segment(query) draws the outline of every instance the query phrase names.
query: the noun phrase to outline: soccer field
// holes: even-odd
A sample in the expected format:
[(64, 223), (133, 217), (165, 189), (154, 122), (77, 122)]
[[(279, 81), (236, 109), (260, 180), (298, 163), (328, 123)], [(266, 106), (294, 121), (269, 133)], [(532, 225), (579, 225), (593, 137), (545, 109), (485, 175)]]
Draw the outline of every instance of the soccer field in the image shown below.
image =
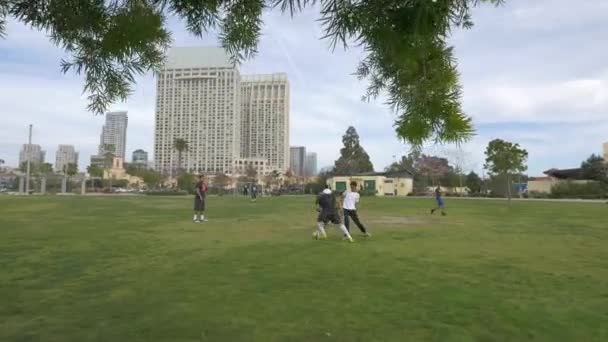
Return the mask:
[(447, 200), (449, 216), (429, 216), (432, 199), (363, 198), (360, 214), (374, 235), (365, 240), (354, 230), (354, 245), (341, 241), (337, 228), (329, 228), (329, 241), (311, 240), (316, 215), (312, 197), (263, 198), (254, 204), (243, 198), (213, 197), (208, 198), (208, 223), (192, 224), (192, 198), (148, 197), (52, 197), (40, 198), (0, 197), (0, 341), (445, 341), (608, 341), (608, 206), (604, 204), (532, 202), (514, 202), (510, 209), (503, 201)]

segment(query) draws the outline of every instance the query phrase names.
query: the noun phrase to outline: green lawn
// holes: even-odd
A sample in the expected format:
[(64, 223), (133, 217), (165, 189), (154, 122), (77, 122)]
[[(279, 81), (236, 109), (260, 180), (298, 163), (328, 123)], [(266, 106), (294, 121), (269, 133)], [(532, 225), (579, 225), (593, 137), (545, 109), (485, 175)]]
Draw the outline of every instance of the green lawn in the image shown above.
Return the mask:
[(341, 242), (336, 228), (330, 228), (328, 241), (311, 240), (315, 215), (311, 198), (281, 197), (251, 203), (241, 198), (209, 198), (209, 222), (199, 225), (191, 223), (191, 198), (125, 197), (58, 197), (36, 198), (0, 197), (0, 341), (463, 341), (608, 341), (608, 206), (604, 204), (516, 202), (509, 209), (503, 201), (448, 200), (449, 217), (429, 216), (430, 199), (363, 199), (362, 219), (372, 227), (373, 239), (365, 240), (355, 233), (356, 244)]

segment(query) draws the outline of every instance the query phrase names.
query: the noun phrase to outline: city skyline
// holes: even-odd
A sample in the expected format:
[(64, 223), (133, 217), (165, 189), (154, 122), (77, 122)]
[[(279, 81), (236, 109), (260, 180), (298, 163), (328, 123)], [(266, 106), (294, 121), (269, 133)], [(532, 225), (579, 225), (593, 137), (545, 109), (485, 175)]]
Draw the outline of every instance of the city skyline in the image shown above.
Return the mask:
[[(471, 155), (470, 166), (480, 174), (484, 157), (483, 153), (489, 139), (500, 138), (519, 143), (530, 152), (528, 174), (539, 176), (545, 169), (575, 167), (591, 153), (601, 153), (601, 143), (608, 139), (608, 101), (604, 95), (608, 90), (608, 71), (603, 62), (608, 56), (608, 48), (596, 44), (606, 33), (602, 15), (607, 5), (604, 1), (589, 0), (577, 7), (577, 16), (567, 15), (568, 3), (563, 0), (533, 2), (513, 0), (498, 8), (483, 6), (474, 11), (475, 26), (468, 31), (455, 30), (450, 40), (454, 45), (463, 87), (463, 110), (473, 117), (477, 135), (462, 147)], [(380, 170), (392, 162), (394, 157), (408, 153), (409, 148), (396, 138), (393, 127), (394, 115), (382, 98), (366, 103), (359, 101), (368, 83), (351, 76), (365, 51), (355, 48), (330, 52), (325, 41), (319, 39), (322, 34), (313, 11), (306, 11), (292, 19), (274, 12), (267, 13), (257, 56), (243, 63), (240, 70), (243, 74), (270, 73), (280, 70), (290, 74), (291, 98), (291, 118), (290, 142), (318, 152), (319, 167), (330, 166), (338, 158), (342, 135), (349, 125), (356, 126), (362, 145), (370, 155), (375, 169)], [(82, 80), (77, 74), (60, 74), (59, 61), (65, 54), (50, 43), (44, 33), (34, 31), (20, 24), (8, 22), (7, 36), (0, 45), (0, 104), (5, 114), (0, 133), (0, 157), (13, 167), (18, 165), (18, 150), (27, 140), (27, 124), (34, 123), (34, 141), (48, 151), (47, 160), (53, 160), (56, 146), (62, 143), (74, 144), (80, 152), (80, 169), (86, 166), (89, 155), (96, 153), (100, 128), (104, 118), (86, 112), (87, 98), (82, 95)], [(138, 78), (133, 94), (126, 102), (112, 105), (110, 110), (129, 110), (130, 127), (127, 153), (139, 148), (152, 152), (155, 78), (150, 74)], [(212, 34), (199, 38), (187, 34), (181, 22), (171, 21), (170, 26), (176, 46), (217, 45), (217, 37)], [(15, 101), (33, 97), (37, 101)]]
[(53, 166), (55, 172), (65, 172), (64, 167), (67, 167), (68, 164), (74, 164), (78, 165), (79, 153), (75, 149), (74, 145), (59, 144), (55, 157), (55, 163)]

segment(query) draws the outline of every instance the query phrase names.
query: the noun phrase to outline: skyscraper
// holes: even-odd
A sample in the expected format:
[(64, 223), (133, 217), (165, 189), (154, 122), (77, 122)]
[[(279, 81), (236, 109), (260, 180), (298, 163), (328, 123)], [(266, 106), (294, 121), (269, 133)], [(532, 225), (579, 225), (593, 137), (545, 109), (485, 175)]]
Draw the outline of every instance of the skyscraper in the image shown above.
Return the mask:
[(282, 172), (286, 171), (289, 166), (289, 82), (286, 74), (281, 73), (277, 74), (241, 76), (241, 158), (263, 158), (267, 160), (268, 168)]
[(297, 176), (304, 176), (304, 171), (306, 155), (306, 147), (290, 147), (290, 170)]
[(79, 154), (75, 150), (74, 145), (59, 145), (56, 153), (55, 170), (57, 172), (63, 172), (65, 166), (67, 169), (67, 165), (71, 163), (74, 164), (78, 164), (78, 158)]
[[(127, 111), (120, 111), (116, 112), (110, 112), (105, 115), (105, 121), (100, 138), (100, 143), (97, 155), (102, 156), (109, 152), (113, 153), (116, 157), (124, 159), (126, 154), (126, 140), (128, 120)], [(114, 148), (109, 150), (108, 151), (107, 146), (111, 146)]]
[(608, 163), (608, 142), (605, 142), (603, 145), (603, 157), (605, 162)]
[(32, 163), (36, 163), (39, 164), (44, 163), (45, 157), (46, 152), (41, 150), (41, 146), (36, 144), (23, 144), (19, 156), (19, 167), (28, 160)]
[(311, 152), (306, 154), (305, 165), (304, 170), (305, 176), (310, 177), (317, 175), (317, 153), (313, 152)]
[(132, 154), (132, 163), (137, 164), (144, 165), (148, 166), (148, 152), (145, 151), (141, 149), (136, 149)]
[(175, 139), (180, 138), (185, 139), (189, 145), (189, 149), (183, 152), (181, 168), (189, 171), (210, 172), (231, 172), (234, 160), (240, 157), (240, 75), (223, 49), (215, 48), (198, 48), (174, 48), (169, 51), (167, 61), (157, 80), (157, 96), (155, 120), (155, 140), (154, 159), (157, 170), (166, 173), (170, 173), (177, 168), (177, 152), (173, 146)]

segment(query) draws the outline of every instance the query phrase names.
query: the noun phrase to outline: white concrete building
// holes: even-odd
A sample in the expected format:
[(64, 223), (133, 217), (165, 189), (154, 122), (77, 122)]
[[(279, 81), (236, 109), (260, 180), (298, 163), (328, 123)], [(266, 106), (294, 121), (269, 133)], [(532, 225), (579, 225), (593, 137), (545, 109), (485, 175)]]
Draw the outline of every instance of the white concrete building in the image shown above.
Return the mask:
[(74, 145), (59, 145), (56, 153), (55, 164), (55, 172), (63, 172), (65, 166), (67, 171), (67, 165), (71, 163), (78, 165), (78, 158), (79, 154), (75, 150)]
[(604, 161), (608, 163), (608, 142), (605, 142), (603, 145), (603, 155)]
[(256, 170), (258, 178), (267, 175), (274, 170), (268, 163), (267, 158), (240, 158), (235, 160), (233, 165), (232, 174), (236, 176), (245, 176), (249, 167), (254, 167), (252, 168)]
[(189, 149), (183, 153), (183, 168), (189, 171), (210, 173), (231, 171), (234, 161), (240, 157), (240, 76), (238, 70), (232, 65), (228, 56), (222, 48), (174, 48), (169, 51), (167, 62), (157, 79), (157, 96), (155, 120), (155, 141), (154, 158), (156, 169), (169, 175), (177, 168), (177, 151), (172, 147), (176, 138), (183, 138), (189, 143)]
[(23, 144), (19, 156), (19, 166), (28, 160), (32, 163), (36, 163), (40, 164), (45, 162), (45, 156), (46, 152), (42, 150), (40, 145), (36, 144)]
[(289, 83), (286, 73), (264, 75), (250, 75), (241, 77), (241, 158), (263, 158), (267, 160), (268, 168), (284, 173), (289, 167)]
[[(98, 151), (98, 156), (103, 156), (108, 152), (114, 153), (115, 157), (124, 159), (126, 152), (126, 141), (128, 120), (127, 111), (119, 111), (117, 112), (110, 112), (105, 114), (105, 121), (100, 138), (100, 143)], [(114, 146), (114, 150), (105, 150), (108, 145)]]

